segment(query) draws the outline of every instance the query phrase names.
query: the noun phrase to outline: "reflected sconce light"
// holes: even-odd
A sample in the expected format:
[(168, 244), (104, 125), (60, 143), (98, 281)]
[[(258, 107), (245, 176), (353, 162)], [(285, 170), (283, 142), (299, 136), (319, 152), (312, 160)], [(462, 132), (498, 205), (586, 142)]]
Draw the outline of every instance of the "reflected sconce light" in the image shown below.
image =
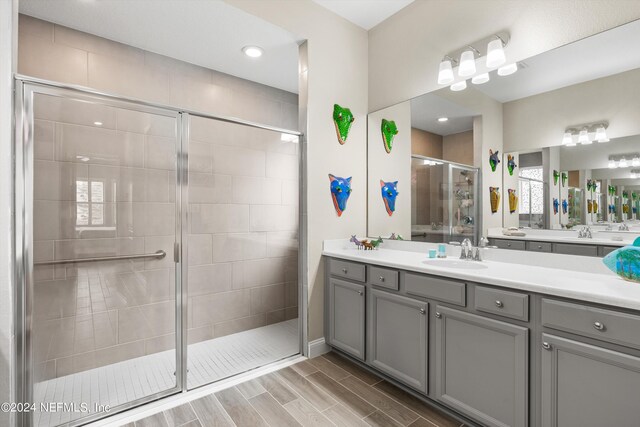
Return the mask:
[(484, 73), (474, 76), (471, 80), (471, 82), (476, 85), (484, 84), (485, 83), (489, 81), (490, 79), (489, 73)]
[(631, 170), (630, 173), (630, 178), (633, 179), (640, 178), (640, 170)]
[[(463, 90), (467, 87), (466, 83), (458, 82), (454, 83), (456, 75), (463, 78), (471, 78), (471, 83), (477, 85), (489, 82), (490, 78), (489, 73), (499, 67), (498, 74), (502, 76), (512, 74), (519, 69), (518, 65), (524, 65), (514, 63), (504, 66), (507, 60), (505, 49), (510, 39), (508, 32), (500, 32), (460, 48), (445, 55), (439, 65), (438, 78), (438, 85), (450, 85), (453, 91)], [(485, 61), (476, 61), (483, 58)]]
[(498, 68), (497, 73), (500, 76), (507, 76), (515, 73), (518, 69), (518, 64), (516, 63), (511, 63)]
[(609, 142), (606, 131), (608, 127), (608, 122), (597, 122), (595, 123), (591, 123), (574, 126), (565, 129), (562, 140), (562, 145), (569, 146), (576, 146), (575, 138), (577, 135), (577, 143), (584, 145), (588, 145), (596, 141), (600, 143)]
[(578, 138), (578, 142), (584, 145), (591, 144), (592, 142), (589, 137), (589, 133), (587, 128), (585, 126), (580, 132)]
[(567, 130), (565, 132), (562, 140), (562, 144), (568, 146), (575, 146), (575, 143), (573, 139), (573, 130)]
[[(613, 155), (609, 156), (608, 167), (611, 169), (620, 168), (635, 167), (640, 166), (640, 153), (628, 153), (624, 154)], [(630, 161), (626, 159), (633, 159)]]
[(450, 86), (450, 89), (453, 91), (461, 91), (467, 88), (466, 80), (462, 80), (462, 81), (455, 83)]
[(454, 76), (452, 67), (452, 63), (456, 63), (457, 62), (450, 57), (446, 56), (441, 62), (439, 66), (438, 80), (438, 84), (446, 85), (452, 83), (454, 80)]

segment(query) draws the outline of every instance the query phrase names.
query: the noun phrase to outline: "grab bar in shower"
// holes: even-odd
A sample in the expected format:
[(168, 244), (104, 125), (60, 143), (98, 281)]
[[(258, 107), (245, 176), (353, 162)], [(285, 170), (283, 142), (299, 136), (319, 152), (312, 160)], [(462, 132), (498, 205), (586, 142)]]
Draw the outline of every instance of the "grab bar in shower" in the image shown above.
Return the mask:
[(162, 250), (159, 250), (154, 253), (150, 254), (128, 255), (117, 256), (101, 257), (86, 258), (72, 259), (54, 260), (38, 262), (34, 263), (35, 266), (44, 265), (52, 265), (72, 263), (99, 262), (97, 261), (109, 261), (130, 260), (151, 258), (162, 259), (166, 256), (166, 252)]

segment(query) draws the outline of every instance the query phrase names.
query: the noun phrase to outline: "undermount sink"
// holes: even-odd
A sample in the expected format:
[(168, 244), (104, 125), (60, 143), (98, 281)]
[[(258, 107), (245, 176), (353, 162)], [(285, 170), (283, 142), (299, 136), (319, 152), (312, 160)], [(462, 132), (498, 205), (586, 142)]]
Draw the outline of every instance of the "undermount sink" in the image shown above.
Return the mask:
[(423, 264), (430, 266), (440, 267), (445, 268), (464, 269), (471, 270), (477, 270), (488, 269), (487, 265), (480, 263), (482, 262), (473, 261), (469, 260), (469, 261), (450, 259), (431, 259), (423, 261)]

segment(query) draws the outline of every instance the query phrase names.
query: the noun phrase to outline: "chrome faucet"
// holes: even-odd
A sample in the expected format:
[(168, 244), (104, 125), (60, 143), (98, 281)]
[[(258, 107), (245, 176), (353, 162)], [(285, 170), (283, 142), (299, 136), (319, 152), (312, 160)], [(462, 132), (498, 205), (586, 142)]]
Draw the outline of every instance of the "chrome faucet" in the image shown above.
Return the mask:
[(618, 227), (618, 231), (628, 231), (630, 230), (628, 225), (625, 223), (623, 223)]
[[(465, 238), (461, 244), (461, 249), (460, 260), (467, 260), (482, 261), (480, 252), (482, 250), (478, 247), (474, 248), (469, 238)], [(475, 248), (475, 253), (473, 252)]]
[(589, 226), (581, 228), (578, 233), (578, 238), (587, 238), (591, 239), (592, 237), (592, 232)]

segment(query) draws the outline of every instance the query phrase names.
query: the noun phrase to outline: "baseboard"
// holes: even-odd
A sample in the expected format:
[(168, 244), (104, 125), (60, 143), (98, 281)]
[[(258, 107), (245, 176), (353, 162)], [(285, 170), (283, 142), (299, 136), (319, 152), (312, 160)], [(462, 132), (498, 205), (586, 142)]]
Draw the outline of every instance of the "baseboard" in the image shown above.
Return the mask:
[(309, 358), (313, 358), (329, 352), (331, 348), (325, 341), (324, 337), (312, 341), (308, 343), (308, 354), (307, 352)]

